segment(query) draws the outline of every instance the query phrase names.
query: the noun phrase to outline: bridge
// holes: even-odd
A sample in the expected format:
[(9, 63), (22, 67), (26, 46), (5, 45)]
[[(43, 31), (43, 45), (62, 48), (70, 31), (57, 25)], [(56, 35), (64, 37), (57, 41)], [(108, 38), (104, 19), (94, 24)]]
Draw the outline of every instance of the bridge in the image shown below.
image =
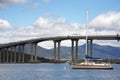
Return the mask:
[[(3, 44), (0, 45), (0, 63), (16, 63), (16, 61), (18, 61), (20, 63), (24, 63), (25, 57), (24, 58), (25, 53), (24, 52), (24, 48), (26, 44), (31, 44), (31, 48), (30, 59), (31, 62), (36, 61), (37, 61), (36, 48), (38, 43), (45, 41), (53, 41), (54, 45), (54, 61), (57, 62), (55, 61), (60, 61), (60, 45), (61, 41), (66, 40), (71, 40), (71, 59), (72, 61), (76, 61), (77, 63), (78, 59), (78, 41), (82, 39), (85, 40), (86, 38), (86, 36), (71, 36), (67, 35), (69, 36), (64, 36), (50, 37), (40, 38), (27, 40), (14, 42)], [(88, 36), (87, 41), (87, 46), (89, 42), (90, 44), (90, 55), (91, 57), (93, 53), (92, 52), (92, 46), (93, 40), (114, 40), (119, 41), (120, 39), (120, 35), (118, 34), (116, 35), (99, 35), (95, 36), (95, 35)], [(19, 55), (18, 60), (17, 60), (16, 55), (17, 51), (16, 53), (16, 47), (19, 47), (19, 52), (18, 50)], [(1, 53), (3, 56), (3, 58), (1, 58)], [(15, 57), (12, 57), (13, 55)], [(75, 47), (74, 45), (75, 42)], [(74, 50), (75, 48), (75, 52)], [(6, 58), (5, 56), (6, 54)], [(9, 57), (10, 55), (11, 57)], [(87, 49), (88, 51), (88, 48)]]

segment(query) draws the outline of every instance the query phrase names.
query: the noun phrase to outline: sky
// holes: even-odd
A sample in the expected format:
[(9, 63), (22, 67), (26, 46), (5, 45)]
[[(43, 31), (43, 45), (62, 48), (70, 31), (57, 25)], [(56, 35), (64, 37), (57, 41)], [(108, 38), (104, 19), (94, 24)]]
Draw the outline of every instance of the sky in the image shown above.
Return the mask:
[[(12, 42), (17, 41), (26, 40), (35, 38), (46, 37), (62, 36), (73, 35), (71, 36), (78, 35), (85, 35), (86, 15), (86, 10), (88, 10), (88, 34), (91, 35), (115, 35), (120, 34), (120, 4), (119, 6), (120, 0), (0, 0), (0, 44)], [(94, 41), (94, 43), (97, 43), (103, 45), (107, 45), (120, 47), (120, 42), (114, 41)], [(51, 42), (43, 42), (38, 44), (40, 45), (47, 48), (52, 48), (53, 46), (53, 42), (49, 41)], [(71, 42), (69, 41), (63, 41), (62, 44), (64, 46), (70, 46)], [(80, 45), (81, 45), (85, 43), (85, 41), (80, 39), (79, 44)]]

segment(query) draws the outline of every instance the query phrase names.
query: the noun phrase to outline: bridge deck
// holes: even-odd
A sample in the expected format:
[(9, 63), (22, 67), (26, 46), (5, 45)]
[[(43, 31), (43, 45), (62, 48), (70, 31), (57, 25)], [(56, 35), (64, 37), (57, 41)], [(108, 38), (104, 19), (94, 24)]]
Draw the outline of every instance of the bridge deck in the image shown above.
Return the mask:
[[(36, 43), (44, 41), (51, 41), (49, 40), (56, 41), (63, 40), (76, 39), (74, 40), (79, 39), (86, 39), (86, 36), (58, 36), (56, 37), (52, 37), (40, 38), (27, 40), (14, 42), (9, 43), (0, 45), (0, 49), (9, 47), (14, 46), (22, 45), (25, 44)], [(119, 42), (120, 38), (120, 35), (100, 35), (96, 36), (94, 35), (92, 36), (88, 36), (88, 40), (118, 40)]]

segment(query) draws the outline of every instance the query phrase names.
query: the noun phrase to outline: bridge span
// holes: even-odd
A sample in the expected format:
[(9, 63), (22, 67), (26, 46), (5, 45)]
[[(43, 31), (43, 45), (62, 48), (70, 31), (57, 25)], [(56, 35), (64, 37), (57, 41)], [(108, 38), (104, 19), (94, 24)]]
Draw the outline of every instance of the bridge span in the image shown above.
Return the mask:
[[(54, 43), (54, 61), (60, 61), (60, 45), (61, 41), (66, 40), (71, 40), (71, 59), (72, 61), (76, 61), (77, 63), (78, 59), (78, 41), (82, 39), (84, 39), (85, 41), (86, 37), (87, 36), (71, 36), (67, 35), (69, 36), (62, 36), (50, 37), (40, 38), (27, 40), (14, 42), (3, 44), (0, 45), (0, 64), (1, 62), (4, 63), (14, 63), (12, 62), (17, 63), (15, 62), (18, 61), (24, 63), (24, 46), (27, 44), (31, 44), (31, 52), (30, 56), (31, 54), (30, 60), (31, 62), (36, 61), (37, 61), (37, 57), (36, 50), (37, 45), (39, 42), (48, 41), (53, 41)], [(120, 35), (119, 34), (115, 35), (100, 35), (94, 36), (96, 35), (88, 36), (87, 41), (87, 46), (90, 41), (90, 54), (92, 57), (92, 46), (93, 40), (115, 40), (119, 41), (120, 39)], [(16, 47), (19, 47), (19, 52), (18, 50), (19, 55), (18, 60), (17, 60), (16, 55)], [(3, 56), (3, 58), (1, 58), (1, 53)], [(75, 52), (74, 53), (74, 49), (75, 47)], [(6, 54), (6, 59), (5, 57)], [(13, 55), (14, 57), (11, 56)], [(75, 46), (74, 45), (75, 42)], [(57, 51), (59, 52), (56, 52)], [(9, 57), (10, 56), (12, 57)]]

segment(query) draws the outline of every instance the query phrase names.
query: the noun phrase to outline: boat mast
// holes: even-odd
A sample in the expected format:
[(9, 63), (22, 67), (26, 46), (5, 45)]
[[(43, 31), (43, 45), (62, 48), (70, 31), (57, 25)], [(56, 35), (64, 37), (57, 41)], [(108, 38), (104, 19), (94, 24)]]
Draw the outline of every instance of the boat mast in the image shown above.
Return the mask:
[(87, 41), (88, 37), (87, 33), (88, 21), (88, 10), (86, 8), (86, 52), (85, 56), (89, 55), (88, 54), (88, 39)]

